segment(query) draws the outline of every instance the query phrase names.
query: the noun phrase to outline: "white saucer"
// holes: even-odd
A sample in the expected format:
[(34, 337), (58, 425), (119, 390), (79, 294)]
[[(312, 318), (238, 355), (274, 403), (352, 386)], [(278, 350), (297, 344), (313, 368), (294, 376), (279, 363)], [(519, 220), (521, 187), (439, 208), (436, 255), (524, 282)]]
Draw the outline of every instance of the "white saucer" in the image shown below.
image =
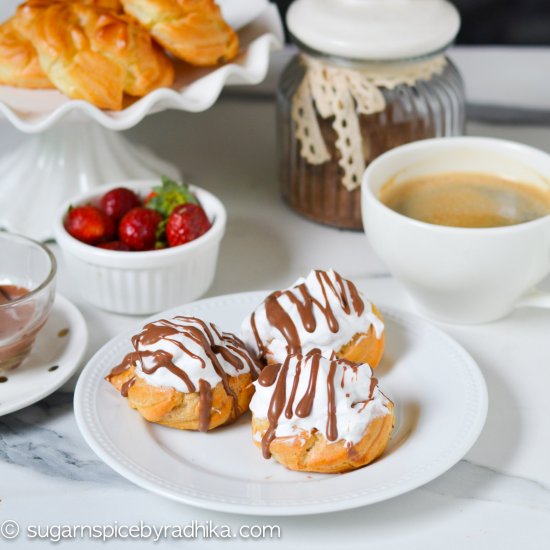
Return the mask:
[[(124, 477), (146, 489), (181, 502), (212, 510), (259, 515), (299, 515), (343, 510), (381, 501), (409, 491), (439, 476), (461, 459), (475, 442), (485, 421), (487, 409), (486, 385), (477, 365), (464, 349), (445, 333), (415, 316), (381, 307), (386, 325), (386, 350), (384, 358), (376, 373), (382, 390), (395, 403), (397, 422), (390, 444), (382, 457), (367, 467), (342, 475), (309, 474), (289, 471), (272, 460), (265, 460), (252, 442), (249, 413), (233, 424), (208, 433), (186, 432), (147, 423), (103, 378), (131, 350), (130, 333), (120, 334), (98, 351), (82, 372), (75, 393), (75, 413), (78, 426), (86, 441), (101, 459)], [(180, 314), (197, 316), (215, 323), (227, 331), (237, 332), (242, 319), (265, 297), (265, 293), (255, 292), (223, 296), (199, 301), (156, 315), (156, 319)]]
[(33, 404), (57, 390), (78, 370), (87, 347), (88, 335), (85, 321), (79, 310), (68, 300), (57, 293), (49, 318), (37, 337), (31, 353), (20, 367), (12, 371), (0, 372), (0, 380), (8, 379), (0, 384), (0, 416), (16, 411)]

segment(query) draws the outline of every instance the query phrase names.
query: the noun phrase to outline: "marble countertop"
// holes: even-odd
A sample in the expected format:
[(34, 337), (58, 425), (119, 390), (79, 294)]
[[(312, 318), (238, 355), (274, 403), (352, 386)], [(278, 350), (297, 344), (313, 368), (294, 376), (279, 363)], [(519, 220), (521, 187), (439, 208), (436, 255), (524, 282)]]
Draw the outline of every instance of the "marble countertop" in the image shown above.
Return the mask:
[[(314, 548), (440, 549), (525, 548), (543, 548), (550, 534), (550, 311), (523, 309), (498, 322), (478, 327), (440, 326), (466, 347), (479, 364), (489, 387), (489, 411), (486, 425), (475, 445), (462, 461), (435, 481), (405, 495), (375, 505), (329, 515), (288, 518), (241, 516), (202, 510), (171, 502), (134, 486), (104, 465), (85, 444), (77, 429), (71, 407), (74, 380), (49, 397), (21, 411), (0, 417), (0, 524), (9, 519), (27, 525), (137, 524), (142, 521), (155, 525), (207, 522), (237, 528), (244, 524), (279, 525), (281, 539), (255, 541), (255, 547)], [(280, 198), (276, 176), (274, 106), (267, 82), (263, 93), (228, 93), (208, 112), (197, 114), (166, 112), (151, 116), (126, 135), (178, 165), (191, 180), (215, 193), (225, 202), (229, 217), (216, 278), (209, 295), (285, 286), (313, 267), (332, 267), (354, 281), (374, 302), (407, 310), (414, 310), (406, 295), (375, 256), (363, 234), (329, 229), (302, 219), (285, 207)], [(142, 318), (114, 315), (96, 309), (84, 302), (64, 265), (56, 245), (52, 246), (60, 260), (59, 290), (82, 310), (91, 333), (86, 358), (113, 336), (139, 323)], [(517, 139), (550, 151), (550, 126), (492, 125), (470, 122), (467, 133)], [(473, 50), (455, 51), (457, 61), (468, 79), (485, 63), (495, 69), (495, 56), (504, 69), (507, 52)], [(488, 74), (483, 85), (476, 81), (468, 100), (486, 104), (493, 85), (495, 98), (502, 90)], [(165, 539), (162, 544), (219, 547), (243, 544), (241, 539), (226, 540), (214, 539), (189, 541)], [(23, 138), (3, 121), (0, 125), (0, 147), (5, 150)], [(522, 108), (544, 108), (547, 87), (540, 90), (540, 104), (531, 89)], [(513, 52), (518, 69), (540, 59), (528, 50)], [(8, 544), (24, 547), (50, 547), (50, 542), (18, 538)], [(84, 548), (95, 547), (101, 542), (88, 539), (64, 543)], [(108, 541), (109, 548), (130, 543), (121, 539)], [(133, 544), (153, 545), (149, 538)], [(274, 62), (275, 72), (285, 57)]]

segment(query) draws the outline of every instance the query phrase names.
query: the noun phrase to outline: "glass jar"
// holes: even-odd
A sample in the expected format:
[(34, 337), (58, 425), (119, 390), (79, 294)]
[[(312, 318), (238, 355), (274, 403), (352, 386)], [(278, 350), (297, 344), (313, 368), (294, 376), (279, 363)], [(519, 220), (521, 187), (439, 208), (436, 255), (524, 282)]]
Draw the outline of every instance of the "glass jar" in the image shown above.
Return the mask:
[(441, 50), (409, 59), (394, 59), (382, 61), (340, 57), (316, 50), (295, 38), (301, 50), (286, 67), (280, 78), (277, 96), (279, 174), (283, 198), (291, 208), (306, 217), (318, 222), (345, 229), (361, 229), (360, 180), (365, 167), (376, 157), (395, 146), (425, 138), (460, 135), (464, 129), (465, 103), (463, 82), (457, 69)]

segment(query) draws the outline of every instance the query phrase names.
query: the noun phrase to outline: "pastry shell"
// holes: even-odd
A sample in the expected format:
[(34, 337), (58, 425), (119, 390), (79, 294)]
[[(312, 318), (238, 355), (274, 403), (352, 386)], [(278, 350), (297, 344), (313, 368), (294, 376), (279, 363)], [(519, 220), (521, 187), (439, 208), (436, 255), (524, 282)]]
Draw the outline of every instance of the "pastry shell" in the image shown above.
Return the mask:
[[(298, 435), (274, 438), (269, 446), (269, 450), (273, 458), (286, 467), (292, 470), (321, 473), (344, 473), (367, 465), (382, 455), (390, 439), (394, 424), (394, 408), (392, 402), (387, 402), (388, 414), (375, 418), (369, 423), (363, 436), (356, 444), (349, 445), (342, 439), (335, 442), (328, 441), (323, 434), (317, 431), (311, 432), (304, 431)], [(252, 427), (254, 444), (261, 448), (261, 440), (269, 426), (269, 420), (264, 418), (259, 419), (253, 416), (252, 421)]]
[[(120, 392), (124, 384), (134, 378), (134, 383), (128, 384), (127, 399), (130, 406), (135, 409), (148, 421), (183, 430), (199, 430), (200, 404), (199, 392), (183, 393), (173, 388), (153, 386), (144, 379), (135, 374), (135, 367), (131, 366), (120, 374), (107, 376), (107, 380)], [(228, 384), (237, 397), (236, 407), (234, 407), (232, 396), (227, 394), (221, 381), (212, 388), (212, 400), (208, 430), (233, 422), (247, 410), (254, 391), (252, 375), (248, 372), (237, 376), (228, 376)]]

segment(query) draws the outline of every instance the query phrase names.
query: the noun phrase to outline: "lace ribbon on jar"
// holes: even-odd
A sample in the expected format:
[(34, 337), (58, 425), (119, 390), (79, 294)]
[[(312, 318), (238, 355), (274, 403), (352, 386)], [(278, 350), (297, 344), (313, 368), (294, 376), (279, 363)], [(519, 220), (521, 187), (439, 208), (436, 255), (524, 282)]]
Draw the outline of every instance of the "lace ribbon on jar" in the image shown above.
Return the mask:
[(444, 55), (416, 63), (382, 64), (360, 69), (330, 65), (319, 60), (302, 54), (302, 60), (306, 68), (304, 76), (292, 99), (292, 117), (295, 124), (295, 134), (301, 145), (300, 154), (310, 164), (319, 165), (332, 159), (322, 136), (317, 117), (327, 118), (334, 117), (333, 126), (337, 136), (336, 148), (340, 155), (339, 164), (343, 171), (341, 183), (351, 192), (360, 185), (365, 166), (364, 152), (359, 121), (359, 114), (368, 115), (384, 111), (386, 107), (385, 98), (380, 88), (392, 89), (401, 84), (412, 86), (419, 80), (429, 80), (436, 74), (441, 74), (447, 62)]

